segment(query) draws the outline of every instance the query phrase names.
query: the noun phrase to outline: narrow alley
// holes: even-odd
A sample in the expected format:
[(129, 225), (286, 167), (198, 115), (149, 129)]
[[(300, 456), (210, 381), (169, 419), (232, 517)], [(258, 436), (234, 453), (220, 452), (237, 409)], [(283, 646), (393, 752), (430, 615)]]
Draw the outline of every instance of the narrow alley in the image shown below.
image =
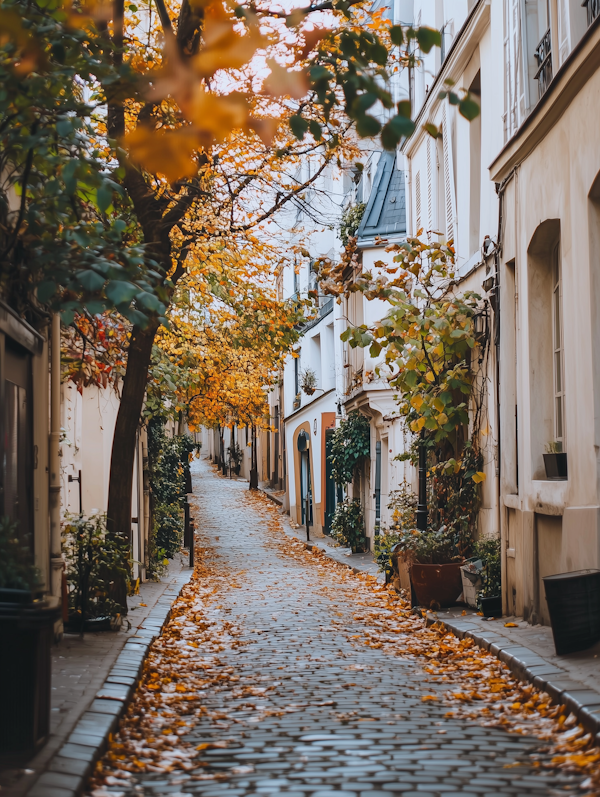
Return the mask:
[(283, 793), (299, 797), (383, 797), (390, 794), (419, 795), (507, 794), (520, 795), (581, 794), (581, 777), (545, 767), (554, 752), (537, 736), (549, 720), (520, 721), (520, 733), (510, 733), (496, 723), (497, 708), (479, 710), (447, 697), (448, 690), (467, 689), (466, 681), (483, 675), (490, 680), (503, 666), (483, 651), (470, 651), (461, 664), (438, 669), (418, 651), (419, 632), (428, 634), (428, 649), (435, 652), (431, 632), (375, 581), (305, 550), (302, 544), (285, 536), (277, 509), (261, 495), (249, 493), (246, 483), (221, 478), (205, 460), (194, 464), (195, 517), (199, 528), (196, 579), (184, 589), (164, 634), (152, 648), (139, 689), (110, 748), (96, 772), (91, 788), (95, 797), (136, 794), (201, 795), (209, 797)]

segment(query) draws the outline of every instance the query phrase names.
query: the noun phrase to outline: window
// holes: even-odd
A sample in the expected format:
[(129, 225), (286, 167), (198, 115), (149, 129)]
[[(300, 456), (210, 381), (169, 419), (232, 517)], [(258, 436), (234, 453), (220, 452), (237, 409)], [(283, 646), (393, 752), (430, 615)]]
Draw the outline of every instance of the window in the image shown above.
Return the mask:
[(562, 298), (561, 265), (560, 259), (560, 241), (554, 248), (552, 254), (552, 312), (553, 346), (554, 388), (554, 436), (560, 450), (564, 450), (564, 427), (563, 423), (564, 413), (564, 398), (563, 357), (562, 322), (561, 302)]

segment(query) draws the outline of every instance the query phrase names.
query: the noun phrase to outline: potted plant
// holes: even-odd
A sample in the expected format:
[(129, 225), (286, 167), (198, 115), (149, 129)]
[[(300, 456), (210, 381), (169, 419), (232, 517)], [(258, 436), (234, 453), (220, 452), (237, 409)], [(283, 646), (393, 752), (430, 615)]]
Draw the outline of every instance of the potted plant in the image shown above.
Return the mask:
[(401, 531), (396, 549), (400, 561), (408, 563), (409, 567), (411, 583), (420, 606), (435, 609), (455, 605), (462, 590), (460, 567), (464, 561), (457, 548), (454, 536), (448, 532), (446, 526), (436, 529), (429, 529), (424, 531), (413, 529)]
[(32, 550), (26, 539), (19, 535), (18, 526), (6, 517), (0, 520), (0, 634), (3, 650), (11, 654), (0, 656), (0, 747), (3, 752), (33, 751), (43, 743), (50, 730), (51, 660), (50, 650), (54, 635), (54, 624), (59, 618), (60, 608), (57, 600), (44, 599), (39, 570), (34, 566)]
[(317, 387), (317, 379), (315, 371), (309, 368), (307, 368), (301, 372), (301, 387), (305, 394), (310, 395), (314, 394)]
[(69, 617), (66, 630), (82, 633), (86, 630), (110, 630), (120, 619), (121, 606), (110, 597), (112, 583), (121, 578), (128, 579), (129, 544), (126, 538), (107, 534), (105, 515), (96, 515), (88, 518), (77, 516), (68, 517), (63, 531), (68, 591), (68, 607)]
[(482, 587), (479, 592), (479, 598), (478, 602), (484, 617), (497, 617), (502, 615), (501, 580), (501, 546), (500, 539), (495, 536), (478, 540), (474, 546), (475, 555), (482, 561), (482, 567), (480, 572)]
[(40, 588), (40, 572), (34, 565), (31, 549), (27, 543), (19, 538), (17, 526), (6, 517), (0, 520), (0, 603), (7, 604), (30, 605), (39, 596)]
[(239, 475), (243, 458), (243, 453), (236, 442), (234, 445), (230, 447), (230, 457), (232, 465), (233, 472), (237, 475)]
[(562, 443), (558, 441), (552, 441), (546, 445), (546, 452), (543, 456), (547, 480), (567, 480), (567, 453), (562, 451)]
[(368, 551), (368, 540), (365, 535), (364, 518), (359, 498), (347, 498), (337, 504), (332, 522), (331, 536), (339, 543), (345, 547), (350, 547), (353, 553), (359, 553)]

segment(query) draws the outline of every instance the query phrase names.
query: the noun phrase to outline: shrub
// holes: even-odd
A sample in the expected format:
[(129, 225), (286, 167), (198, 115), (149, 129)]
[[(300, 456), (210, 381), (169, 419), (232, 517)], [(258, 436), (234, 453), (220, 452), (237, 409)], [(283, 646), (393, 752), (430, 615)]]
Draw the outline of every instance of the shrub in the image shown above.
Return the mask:
[(105, 617), (115, 618), (121, 613), (121, 606), (111, 598), (111, 588), (114, 583), (123, 579), (129, 581), (129, 543), (126, 537), (106, 534), (106, 515), (95, 515), (88, 518), (78, 516), (66, 516), (63, 531), (64, 540), (63, 551), (65, 555), (69, 613), (71, 622), (82, 630), (87, 619)]
[(403, 560), (410, 563), (415, 562), (422, 564), (448, 564), (454, 562), (459, 562), (463, 559), (458, 548), (454, 537), (445, 526), (437, 530), (431, 529), (420, 531), (416, 529), (404, 530), (399, 533), (400, 555)]
[(34, 566), (31, 548), (27, 542), (19, 537), (17, 524), (12, 522), (7, 516), (0, 520), (0, 588), (10, 589), (34, 590), (41, 582), (41, 575), (38, 569)]
[(353, 499), (347, 498), (337, 504), (332, 522), (332, 531), (331, 535), (336, 541), (345, 546), (351, 548), (354, 553), (364, 540), (365, 535), (364, 520), (361, 503), (359, 499), (355, 498)]
[(483, 586), (479, 593), (479, 597), (493, 597), (501, 594), (501, 543), (499, 537), (488, 537), (478, 540), (474, 545), (474, 555), (481, 559), (483, 564), (482, 574)]

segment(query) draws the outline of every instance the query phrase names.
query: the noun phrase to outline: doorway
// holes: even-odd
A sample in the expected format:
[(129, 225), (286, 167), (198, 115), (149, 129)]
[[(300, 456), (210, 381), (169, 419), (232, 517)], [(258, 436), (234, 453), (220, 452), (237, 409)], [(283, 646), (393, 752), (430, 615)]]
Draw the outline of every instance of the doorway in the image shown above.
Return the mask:
[(31, 379), (31, 355), (19, 346), (6, 338), (5, 343), (2, 393), (3, 391), (2, 434), (2, 514), (18, 525), (18, 532), (22, 541), (30, 545), (33, 552), (32, 447)]
[(301, 521), (301, 525), (307, 525), (306, 510), (308, 497), (308, 527), (313, 526), (313, 512), (312, 489), (309, 449), (300, 453), (301, 472), (300, 477)]

